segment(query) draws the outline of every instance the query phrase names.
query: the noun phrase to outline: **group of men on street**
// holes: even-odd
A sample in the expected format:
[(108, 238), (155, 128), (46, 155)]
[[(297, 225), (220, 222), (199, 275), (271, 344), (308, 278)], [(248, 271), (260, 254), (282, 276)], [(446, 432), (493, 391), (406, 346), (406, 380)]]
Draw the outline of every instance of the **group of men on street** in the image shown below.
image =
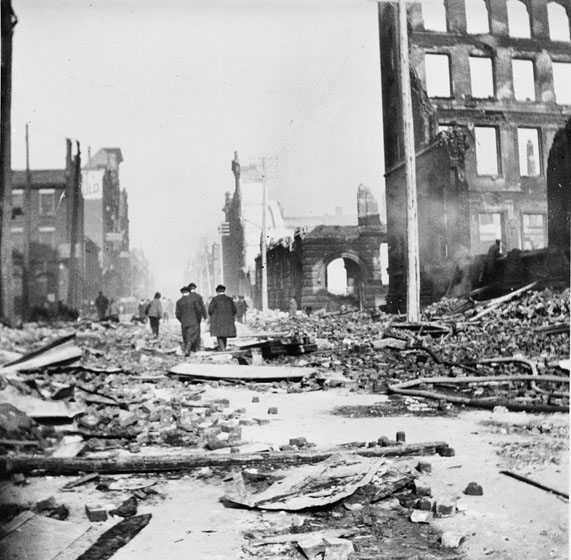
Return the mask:
[(227, 339), (236, 337), (235, 317), (237, 313), (237, 308), (233, 299), (225, 294), (226, 287), (221, 284), (216, 287), (216, 295), (210, 302), (207, 310), (201, 295), (196, 292), (197, 285), (192, 282), (187, 286), (181, 287), (181, 298), (176, 302), (175, 315), (181, 324), (183, 344), (183, 352), (186, 357), (200, 349), (200, 329), (201, 321), (207, 319), (210, 315), (210, 335), (217, 338), (217, 348), (221, 351), (226, 350)]

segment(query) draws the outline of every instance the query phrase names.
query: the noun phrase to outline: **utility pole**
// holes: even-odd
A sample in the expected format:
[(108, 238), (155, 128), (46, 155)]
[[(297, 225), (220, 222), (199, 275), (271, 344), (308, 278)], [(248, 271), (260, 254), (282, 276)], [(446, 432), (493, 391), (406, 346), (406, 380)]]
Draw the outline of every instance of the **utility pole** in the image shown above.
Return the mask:
[(411, 322), (419, 322), (420, 315), (419, 287), (420, 283), (419, 266), (419, 242), (417, 204), (415, 147), (411, 92), (409, 58), (407, 9), (406, 0), (399, 0), (398, 6), (399, 16), (399, 49), (403, 123), (407, 205), (407, 320)]
[(14, 324), (13, 264), (11, 236), (12, 202), (11, 129), (12, 66), (12, 42), (14, 29), (17, 19), (12, 7), (11, 0), (1, 0), (1, 59), (0, 82), (0, 241), (0, 318), (10, 326)]
[(77, 291), (78, 278), (76, 256), (76, 248), (78, 241), (78, 229), (81, 180), (81, 158), (80, 143), (76, 141), (77, 152), (75, 158), (74, 176), (71, 191), (71, 199), (69, 203), (71, 207), (70, 249), (69, 261), (68, 306), (73, 309), (77, 309)]
[(265, 158), (262, 158), (262, 221), (261, 244), (262, 279), (262, 311), (264, 312), (268, 310), (268, 290), (267, 267), (267, 188)]
[(31, 262), (31, 232), (32, 222), (31, 218), (32, 210), (32, 179), (30, 167), (29, 150), (29, 123), (26, 123), (25, 132), (26, 158), (26, 187), (24, 201), (24, 211), (25, 217), (24, 234), (23, 257), (22, 286), (22, 320), (26, 321), (30, 319), (30, 296)]

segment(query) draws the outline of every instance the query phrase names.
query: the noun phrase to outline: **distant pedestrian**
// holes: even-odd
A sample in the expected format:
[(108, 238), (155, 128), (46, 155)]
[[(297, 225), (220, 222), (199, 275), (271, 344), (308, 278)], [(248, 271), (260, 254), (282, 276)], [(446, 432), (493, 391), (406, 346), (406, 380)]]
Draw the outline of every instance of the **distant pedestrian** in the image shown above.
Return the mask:
[(107, 316), (108, 306), (109, 308), (109, 302), (108, 298), (104, 295), (102, 291), (100, 291), (95, 301), (95, 306), (97, 311), (98, 317), (100, 321), (104, 320)]
[(216, 289), (217, 294), (211, 301), (208, 308), (208, 313), (210, 316), (210, 334), (217, 338), (218, 346), (218, 350), (222, 351), (226, 350), (227, 338), (232, 338), (236, 337), (236, 329), (234, 319), (237, 312), (236, 306), (233, 300), (225, 294), (225, 286), (219, 284)]
[(249, 307), (246, 301), (244, 296), (238, 296), (238, 300), (235, 302), (236, 310), (236, 318), (238, 322), (243, 323), (245, 322), (248, 308)]
[(185, 356), (189, 356), (191, 352), (200, 350), (200, 325), (202, 320), (207, 318), (206, 309), (202, 297), (196, 291), (196, 286), (193, 282), (184, 287), (180, 290), (182, 295), (180, 299), (176, 301), (175, 314), (176, 318), (180, 321), (183, 341), (183, 352)]
[(289, 301), (288, 312), (289, 310), (289, 316), (292, 317), (296, 316), (297, 312), (297, 302), (296, 300), (293, 296)]
[(117, 323), (119, 323), (120, 319), (120, 310), (118, 302), (116, 300), (112, 299), (110, 302), (109, 309), (109, 313), (108, 317), (110, 321)]
[(161, 294), (158, 292), (156, 292), (153, 299), (150, 303), (147, 308), (147, 315), (149, 318), (152, 333), (157, 339), (159, 335), (159, 327), (161, 318), (163, 314), (161, 302)]

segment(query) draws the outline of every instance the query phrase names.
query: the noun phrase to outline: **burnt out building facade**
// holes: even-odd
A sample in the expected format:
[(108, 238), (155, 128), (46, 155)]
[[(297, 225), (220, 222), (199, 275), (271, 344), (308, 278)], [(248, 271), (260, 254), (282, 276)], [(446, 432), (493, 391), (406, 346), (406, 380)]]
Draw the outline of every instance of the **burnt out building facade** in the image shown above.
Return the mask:
[[(376, 199), (367, 187), (360, 185), (357, 191), (357, 225), (322, 225), (297, 227), (292, 235), (283, 237), (271, 243), (267, 254), (268, 302), (270, 308), (284, 311), (288, 309), (291, 298), (295, 299), (298, 309), (324, 309), (332, 311), (337, 310), (343, 305), (371, 309), (385, 303), (386, 292), (382, 283), (380, 250), (381, 244), (386, 242), (386, 226), (381, 223)], [(261, 256), (257, 256), (256, 262), (257, 286), (261, 286), (262, 267)], [(258, 305), (261, 300), (261, 293), (257, 290), (254, 298)]]
[[(430, 3), (410, 3), (407, 8), (415, 143), (417, 154), (417, 183), (421, 280), (421, 299), (429, 300), (444, 294), (458, 262), (482, 255), (497, 238), (502, 241), (502, 251), (542, 249), (548, 245), (547, 181), (548, 155), (556, 133), (565, 123), (571, 111), (571, 55), (570, 29), (571, 3), (561, 0), (436, 0)], [(401, 93), (399, 84), (398, 17), (396, 4), (379, 3), (379, 20), (383, 102), (390, 284), (388, 302), (392, 310), (406, 308), (406, 204)]]

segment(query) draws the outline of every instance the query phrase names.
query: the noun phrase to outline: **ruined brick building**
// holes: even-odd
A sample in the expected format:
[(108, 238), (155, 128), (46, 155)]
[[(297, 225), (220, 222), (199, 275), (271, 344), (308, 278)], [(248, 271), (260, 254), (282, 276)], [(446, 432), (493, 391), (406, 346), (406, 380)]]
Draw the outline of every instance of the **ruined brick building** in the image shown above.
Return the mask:
[[(29, 176), (25, 170), (13, 170), (11, 237), (14, 261), (14, 275), (15, 313), (21, 316), (24, 285), (26, 278), (24, 254), (27, 223), (30, 227), (28, 286), (30, 309), (56, 305), (59, 301), (78, 309), (89, 284), (89, 276), (87, 272), (93, 265), (90, 255), (85, 253), (87, 246), (84, 237), (83, 200), (75, 186), (77, 161), (72, 159), (72, 146), (68, 139), (65, 169), (31, 170)], [(76, 266), (70, 267), (70, 242), (72, 234), (73, 208), (72, 199), (77, 195), (77, 223), (75, 256)], [(69, 286), (74, 269), (76, 289), (71, 292), (73, 301), (69, 300)], [(26, 203), (26, 190), (29, 183), (30, 189), (30, 209)]]
[[(571, 53), (570, 31), (571, 3), (563, 0), (435, 0), (430, 3), (412, 3), (407, 6), (415, 144), (417, 153), (417, 180), (421, 281), (421, 296), (426, 300), (443, 295), (458, 261), (485, 253), (495, 239), (501, 239), (502, 251), (539, 249), (548, 245), (547, 194), (546, 180), (549, 151), (557, 130), (564, 126), (571, 110)], [(383, 102), (390, 288), (388, 297), (389, 309), (402, 311), (406, 306), (406, 211), (401, 94), (399, 86), (398, 17), (396, 4), (379, 3), (379, 22)]]
[[(291, 236), (283, 237), (271, 243), (267, 252), (268, 300), (269, 308), (287, 310), (289, 301), (293, 296), (299, 309), (320, 309), (335, 310), (346, 304), (363, 308), (374, 308), (384, 303), (380, 254), (381, 243), (386, 242), (386, 227), (381, 224), (377, 202), (368, 188), (360, 184), (357, 193), (357, 203), (358, 217), (356, 225), (323, 225), (298, 227)], [(344, 280), (343, 294), (335, 294), (332, 285), (332, 270), (329, 266), (335, 262), (342, 263)], [(256, 260), (257, 287), (261, 285), (262, 265), (260, 255)], [(255, 300), (262, 300), (258, 290), (255, 294)]]

